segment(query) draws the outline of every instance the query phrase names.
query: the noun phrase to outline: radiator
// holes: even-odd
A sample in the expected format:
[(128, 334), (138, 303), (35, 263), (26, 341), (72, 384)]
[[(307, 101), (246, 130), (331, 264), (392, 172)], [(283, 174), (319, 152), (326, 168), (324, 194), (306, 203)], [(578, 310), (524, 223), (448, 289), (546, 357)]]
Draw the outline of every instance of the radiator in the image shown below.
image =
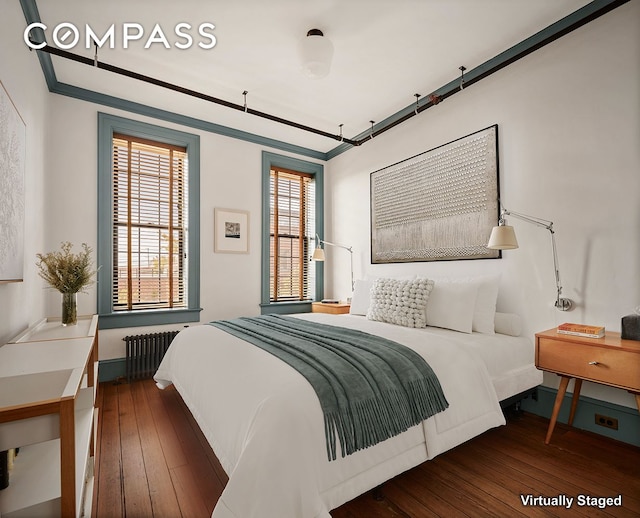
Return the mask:
[(128, 336), (122, 339), (126, 342), (126, 376), (128, 382), (138, 379), (143, 379), (152, 377), (155, 373), (170, 344), (179, 331), (169, 331), (142, 335)]

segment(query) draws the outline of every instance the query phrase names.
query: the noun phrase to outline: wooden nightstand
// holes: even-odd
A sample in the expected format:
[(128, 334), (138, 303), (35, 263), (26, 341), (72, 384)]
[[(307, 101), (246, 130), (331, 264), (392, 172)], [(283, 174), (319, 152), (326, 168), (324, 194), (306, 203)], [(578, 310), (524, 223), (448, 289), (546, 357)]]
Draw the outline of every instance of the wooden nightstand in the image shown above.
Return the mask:
[(589, 338), (557, 333), (557, 328), (536, 334), (536, 365), (539, 369), (558, 374), (561, 379), (545, 441), (549, 443), (570, 378), (576, 378), (568, 424), (572, 424), (576, 409), (583, 380), (624, 389), (635, 395), (636, 403), (640, 412), (640, 341), (621, 339), (619, 333), (607, 332), (603, 338)]
[(348, 314), (350, 310), (350, 303), (332, 303), (312, 302), (312, 312), (316, 313), (339, 314)]

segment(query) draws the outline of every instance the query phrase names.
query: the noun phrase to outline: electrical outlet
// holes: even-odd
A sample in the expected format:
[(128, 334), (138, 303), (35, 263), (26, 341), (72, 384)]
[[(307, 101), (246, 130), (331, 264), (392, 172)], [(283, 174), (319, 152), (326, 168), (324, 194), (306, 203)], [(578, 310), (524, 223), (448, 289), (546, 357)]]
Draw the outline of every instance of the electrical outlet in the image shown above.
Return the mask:
[(618, 430), (618, 419), (603, 415), (599, 414), (595, 414), (595, 423), (598, 425), (609, 428), (614, 430)]

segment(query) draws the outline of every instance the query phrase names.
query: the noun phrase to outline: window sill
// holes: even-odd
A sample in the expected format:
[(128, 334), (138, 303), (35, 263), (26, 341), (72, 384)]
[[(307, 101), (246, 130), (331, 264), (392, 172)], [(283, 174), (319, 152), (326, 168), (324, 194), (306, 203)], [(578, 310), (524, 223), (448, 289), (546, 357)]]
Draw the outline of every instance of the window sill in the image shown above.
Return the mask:
[(101, 314), (99, 316), (99, 329), (109, 329), (135, 327), (192, 322), (198, 322), (202, 308), (196, 309), (178, 309), (156, 310), (147, 310)]
[(261, 314), (282, 314), (305, 313), (311, 312), (312, 307), (311, 305), (312, 301), (295, 301), (291, 302), (278, 302), (262, 303), (260, 304), (261, 310)]

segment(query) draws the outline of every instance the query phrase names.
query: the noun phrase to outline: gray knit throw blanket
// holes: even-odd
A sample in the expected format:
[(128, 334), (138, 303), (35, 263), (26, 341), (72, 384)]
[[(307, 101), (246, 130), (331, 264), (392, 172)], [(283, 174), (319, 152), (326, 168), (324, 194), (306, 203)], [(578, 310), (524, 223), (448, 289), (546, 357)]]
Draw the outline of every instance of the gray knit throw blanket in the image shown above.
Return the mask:
[(343, 457), (394, 436), (447, 408), (448, 404), (436, 375), (424, 359), (414, 351), (393, 341), (357, 330), (311, 322), (296, 318), (273, 315), (209, 322), (214, 326), (261, 348), (286, 362), (306, 378), (315, 390), (324, 414), (328, 460), (336, 460), (336, 436), (339, 440)]

